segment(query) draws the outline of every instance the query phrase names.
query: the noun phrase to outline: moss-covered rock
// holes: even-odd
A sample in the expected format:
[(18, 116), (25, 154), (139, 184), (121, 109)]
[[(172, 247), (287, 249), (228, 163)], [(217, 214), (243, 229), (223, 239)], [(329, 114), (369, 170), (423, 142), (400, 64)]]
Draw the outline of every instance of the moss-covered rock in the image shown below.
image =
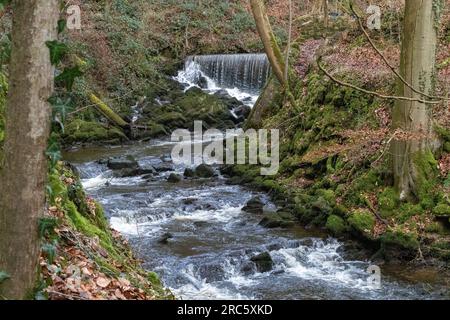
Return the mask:
[(395, 212), (394, 210), (398, 207), (399, 203), (399, 197), (397, 193), (394, 189), (389, 187), (382, 191), (378, 196), (378, 202), (380, 210), (381, 216), (384, 218), (388, 218), (392, 216)]
[(419, 246), (419, 242), (416, 234), (412, 233), (407, 233), (400, 231), (387, 231), (381, 238), (382, 250), (386, 259), (410, 259), (414, 258), (417, 253)]
[(283, 216), (277, 213), (269, 213), (264, 215), (263, 219), (258, 224), (266, 228), (287, 228), (291, 227), (295, 225), (295, 223), (292, 216), (287, 216), (285, 215)]
[(344, 219), (339, 216), (335, 215), (330, 215), (327, 220), (325, 227), (330, 231), (336, 236), (340, 236), (344, 234), (347, 231), (348, 227), (345, 222)]
[(66, 125), (64, 133), (62, 136), (65, 144), (71, 144), (77, 142), (90, 142), (101, 141), (118, 142), (125, 141), (128, 139), (121, 129), (114, 127), (101, 124), (97, 122), (90, 122), (78, 119), (77, 119)]
[(365, 210), (358, 210), (354, 212), (353, 212), (348, 219), (349, 225), (357, 231), (370, 236), (375, 225), (376, 220), (375, 219), (374, 215), (370, 212)]
[(450, 205), (449, 205), (445, 203), (440, 203), (433, 209), (433, 213), (438, 216), (449, 216), (450, 218)]

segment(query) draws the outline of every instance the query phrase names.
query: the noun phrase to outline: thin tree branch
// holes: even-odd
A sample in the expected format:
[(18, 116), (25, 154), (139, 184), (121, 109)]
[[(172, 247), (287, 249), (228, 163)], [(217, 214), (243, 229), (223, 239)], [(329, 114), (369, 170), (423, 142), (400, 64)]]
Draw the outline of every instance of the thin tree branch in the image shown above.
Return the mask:
[(426, 104), (438, 104), (442, 102), (440, 101), (428, 101), (417, 98), (414, 98), (398, 96), (386, 95), (364, 89), (357, 86), (340, 80), (331, 75), (325, 68), (321, 65), (322, 57), (319, 57), (317, 64), (320, 70), (328, 77), (333, 81), (343, 86), (349, 87), (358, 91), (371, 95), (375, 96), (382, 99), (394, 100), (398, 100), (418, 102)]
[(396, 69), (388, 60), (381, 51), (376, 45), (371, 38), (369, 34), (366, 29), (365, 29), (361, 18), (358, 14), (354, 8), (353, 2), (351, 2), (350, 7), (353, 13), (356, 17), (360, 28), (363, 32), (368, 41), (372, 47), (382, 59), (389, 68), (402, 82), (404, 84), (414, 92), (423, 96), (429, 99), (436, 100), (450, 100), (449, 98), (443, 97), (433, 96), (425, 93), (415, 88), (409, 83), (406, 80)]

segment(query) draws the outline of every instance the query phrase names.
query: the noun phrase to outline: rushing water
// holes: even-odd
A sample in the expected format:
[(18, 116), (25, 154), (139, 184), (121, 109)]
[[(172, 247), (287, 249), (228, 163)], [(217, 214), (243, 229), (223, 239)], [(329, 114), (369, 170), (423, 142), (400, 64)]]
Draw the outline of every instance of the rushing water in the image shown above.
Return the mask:
[[(136, 144), (131, 146), (111, 148), (104, 147), (90, 148), (68, 153), (65, 157), (77, 166), (87, 192), (102, 203), (113, 227), (129, 238), (132, 245), (145, 262), (145, 267), (160, 274), (166, 286), (170, 288), (177, 297), (185, 299), (416, 299), (439, 298), (439, 291), (430, 291), (428, 285), (400, 280), (389, 273), (382, 275), (382, 289), (376, 289), (367, 282), (369, 261), (346, 258), (344, 244), (317, 232), (309, 231), (299, 227), (287, 230), (264, 229), (258, 225), (261, 216), (242, 212), (241, 208), (256, 193), (240, 186), (228, 185), (223, 177), (195, 180), (184, 180), (176, 185), (166, 181), (170, 172), (164, 172), (147, 181), (143, 176), (127, 178), (113, 178), (113, 173), (97, 160), (107, 157), (121, 155), (133, 155), (141, 165), (156, 165), (168, 160), (166, 155), (174, 144), (163, 141), (155, 141), (150, 144)], [(268, 272), (257, 272), (255, 266), (250, 260), (255, 254), (269, 252), (274, 262), (274, 269)], [(160, 243), (160, 239), (169, 232), (173, 237), (167, 244)], [(275, 207), (269, 200), (265, 210), (274, 211)], [(184, 167), (174, 165), (174, 171), (182, 174)], [(264, 194), (259, 195), (268, 200)]]
[[(262, 216), (243, 212), (242, 208), (248, 200), (257, 195), (266, 200), (265, 210), (270, 212), (277, 209), (266, 196), (240, 186), (228, 185), (223, 176), (207, 179), (185, 179), (178, 183), (170, 183), (166, 180), (171, 172), (183, 174), (185, 167), (173, 164), (168, 156), (173, 146), (170, 141), (155, 141), (119, 147), (92, 147), (66, 153), (64, 157), (78, 168), (84, 186), (88, 193), (102, 203), (113, 227), (128, 237), (133, 247), (144, 261), (146, 267), (159, 273), (164, 283), (178, 298), (189, 299), (414, 299), (441, 298), (441, 287), (433, 288), (429, 282), (440, 276), (436, 273), (425, 270), (419, 274), (405, 268), (382, 266), (381, 289), (369, 284), (367, 268), (372, 264), (365, 258), (348, 255), (345, 243), (329, 237), (320, 232), (297, 227), (290, 229), (265, 229), (257, 224)], [(253, 55), (254, 61), (248, 56), (217, 56), (195, 57), (187, 59), (186, 66), (176, 78), (188, 86), (196, 85), (198, 75), (206, 77), (210, 93), (225, 88), (231, 94), (245, 101), (249, 96), (254, 102), (268, 75), (267, 63), (263, 55)], [(131, 155), (143, 166), (165, 166), (172, 169), (153, 176), (144, 176), (116, 178), (100, 158)], [(250, 258), (265, 252), (269, 253), (274, 263), (272, 271), (259, 272)], [(169, 234), (171, 238), (164, 244), (161, 239)], [(253, 77), (245, 72), (257, 73)], [(226, 73), (232, 73), (233, 81)]]

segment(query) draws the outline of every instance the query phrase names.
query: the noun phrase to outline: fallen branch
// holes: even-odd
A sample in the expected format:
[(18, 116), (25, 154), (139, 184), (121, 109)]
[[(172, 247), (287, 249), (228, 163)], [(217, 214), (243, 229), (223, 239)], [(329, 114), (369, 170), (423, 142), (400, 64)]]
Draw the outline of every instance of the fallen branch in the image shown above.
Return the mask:
[(91, 101), (97, 108), (100, 112), (112, 122), (120, 127), (124, 128), (129, 126), (129, 124), (125, 121), (118, 115), (108, 106), (101, 100), (95, 95), (92, 92), (89, 97)]

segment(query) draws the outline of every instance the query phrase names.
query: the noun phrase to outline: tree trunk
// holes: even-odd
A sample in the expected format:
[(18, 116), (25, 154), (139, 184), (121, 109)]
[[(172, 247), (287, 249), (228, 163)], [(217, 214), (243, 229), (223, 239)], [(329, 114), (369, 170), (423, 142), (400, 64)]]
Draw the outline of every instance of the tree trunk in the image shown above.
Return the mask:
[(53, 91), (54, 71), (50, 61), (49, 50), (44, 42), (55, 39), (59, 5), (59, 0), (13, 0), (12, 52), (9, 73), (9, 92), (6, 111), (6, 123), (4, 152), (5, 160), (0, 180), (0, 270), (5, 272), (11, 277), (0, 285), (0, 296), (11, 299), (20, 299), (27, 298), (34, 286), (39, 252), (38, 219), (45, 211), (45, 188), (47, 172), (47, 159), (45, 155), (50, 129), (51, 108), (47, 101)]
[[(393, 167), (395, 185), (402, 200), (420, 200), (427, 188), (426, 184), (433, 176), (435, 169), (435, 163), (431, 148), (431, 144), (434, 138), (432, 130), (431, 111), (428, 105), (419, 102), (397, 101), (394, 107), (392, 125), (394, 130), (399, 130), (404, 133), (402, 138), (396, 136), (392, 143)], [(404, 79), (414, 87), (427, 94), (433, 94), (434, 89), (433, 82), (435, 78), (435, 68), (437, 40), (436, 16), (433, 7), (434, 1), (410, 0), (406, 1), (400, 72)], [(422, 98), (401, 82), (398, 95), (407, 97)]]
[(286, 80), (284, 77), (284, 65), (283, 56), (281, 51), (277, 43), (274, 35), (268, 18), (265, 9), (265, 7), (261, 0), (250, 0), (251, 5), (258, 33), (263, 43), (265, 51), (267, 55), (272, 68), (275, 75), (281, 84), (286, 85)]

